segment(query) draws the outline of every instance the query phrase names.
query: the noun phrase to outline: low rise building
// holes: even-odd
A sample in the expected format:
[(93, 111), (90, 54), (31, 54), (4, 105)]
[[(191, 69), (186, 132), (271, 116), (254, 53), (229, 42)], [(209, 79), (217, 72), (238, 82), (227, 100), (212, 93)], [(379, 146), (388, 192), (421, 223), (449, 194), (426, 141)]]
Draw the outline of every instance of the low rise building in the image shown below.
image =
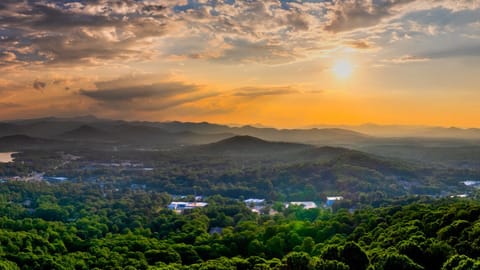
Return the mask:
[(286, 204), (287, 209), (290, 205), (301, 206), (303, 206), (305, 210), (306, 209), (318, 208), (317, 204), (315, 202), (311, 201), (294, 201), (292, 202)]
[(265, 199), (260, 199), (251, 198), (244, 200), (244, 202), (251, 211), (257, 213), (261, 213), (261, 212), (265, 207)]
[(329, 207), (333, 206), (333, 205), (336, 201), (340, 201), (344, 199), (342, 196), (330, 196), (326, 198), (326, 206)]
[(182, 202), (174, 201), (173, 203), (172, 201), (168, 207), (169, 209), (174, 211), (178, 213), (180, 213), (186, 210), (198, 208), (202, 208), (208, 205), (208, 203), (202, 202)]

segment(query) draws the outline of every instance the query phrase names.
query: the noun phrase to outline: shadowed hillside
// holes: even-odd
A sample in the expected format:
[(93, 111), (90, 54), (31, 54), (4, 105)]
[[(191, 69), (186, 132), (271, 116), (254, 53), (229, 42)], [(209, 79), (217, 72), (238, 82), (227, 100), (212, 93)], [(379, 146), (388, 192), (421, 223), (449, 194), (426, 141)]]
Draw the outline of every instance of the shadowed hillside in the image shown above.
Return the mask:
[(251, 136), (235, 136), (211, 144), (200, 146), (196, 148), (201, 154), (211, 154), (230, 155), (234, 156), (238, 155), (242, 156), (247, 155), (251, 156), (260, 155), (270, 155), (287, 154), (284, 152), (294, 152), (303, 150), (314, 147), (303, 144), (280, 142), (273, 142), (267, 141)]

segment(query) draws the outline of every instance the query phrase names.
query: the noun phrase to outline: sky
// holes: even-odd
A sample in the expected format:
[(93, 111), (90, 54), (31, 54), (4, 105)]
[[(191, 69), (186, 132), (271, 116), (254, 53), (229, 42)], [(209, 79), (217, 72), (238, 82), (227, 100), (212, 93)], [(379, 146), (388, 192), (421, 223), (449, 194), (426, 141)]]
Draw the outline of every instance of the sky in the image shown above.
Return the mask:
[(260, 124), (279, 127), (299, 127), (321, 124), (334, 125), (372, 123), (382, 124), (480, 127), (480, 0), (306, 0), (302, 1), (278, 0), (70, 0), (66, 1), (28, 0), (1, 0), (0, 5), (0, 119), (34, 118), (47, 116), (68, 117), (83, 115), (93, 115), (104, 118), (157, 121), (204, 121), (227, 124)]

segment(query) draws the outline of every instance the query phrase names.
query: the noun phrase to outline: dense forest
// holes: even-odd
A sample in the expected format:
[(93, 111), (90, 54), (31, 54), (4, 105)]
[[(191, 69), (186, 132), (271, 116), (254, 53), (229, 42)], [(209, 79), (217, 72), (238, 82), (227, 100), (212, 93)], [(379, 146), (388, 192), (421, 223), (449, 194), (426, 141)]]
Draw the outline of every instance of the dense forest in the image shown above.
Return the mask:
[(0, 269), (354, 269), (389, 269), (480, 269), (480, 263), (477, 259), (480, 255), (480, 203), (471, 199), (434, 199), (426, 197), (407, 197), (402, 199), (377, 201), (373, 206), (361, 206), (356, 209), (347, 209), (342, 207), (305, 209), (298, 207), (285, 208), (280, 202), (272, 204), (277, 214), (265, 215), (255, 214), (241, 201), (216, 195), (207, 198), (208, 206), (179, 214), (165, 208), (172, 199), (168, 194), (142, 190), (118, 193), (104, 196), (98, 186), (93, 185), (68, 183), (56, 185), (30, 182), (16, 182), (0, 185), (0, 258)]

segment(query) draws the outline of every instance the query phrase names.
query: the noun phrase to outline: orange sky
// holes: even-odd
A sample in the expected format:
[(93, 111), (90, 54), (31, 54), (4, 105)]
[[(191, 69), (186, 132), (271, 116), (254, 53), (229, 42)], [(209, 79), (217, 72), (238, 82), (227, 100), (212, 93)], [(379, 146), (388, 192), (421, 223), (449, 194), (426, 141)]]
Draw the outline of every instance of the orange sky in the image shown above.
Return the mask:
[[(258, 123), (279, 127), (300, 127), (318, 124), (351, 124), (372, 123), (480, 127), (480, 1), (415, 1), (411, 0), (379, 1), (227, 1), (114, 1), (101, 0), (95, 3), (42, 1), (24, 3), (13, 1), (0, 10), (0, 119), (9, 119), (93, 114), (97, 116), (120, 119), (202, 121), (221, 123), (252, 124)], [(344, 75), (341, 69), (350, 69)]]

